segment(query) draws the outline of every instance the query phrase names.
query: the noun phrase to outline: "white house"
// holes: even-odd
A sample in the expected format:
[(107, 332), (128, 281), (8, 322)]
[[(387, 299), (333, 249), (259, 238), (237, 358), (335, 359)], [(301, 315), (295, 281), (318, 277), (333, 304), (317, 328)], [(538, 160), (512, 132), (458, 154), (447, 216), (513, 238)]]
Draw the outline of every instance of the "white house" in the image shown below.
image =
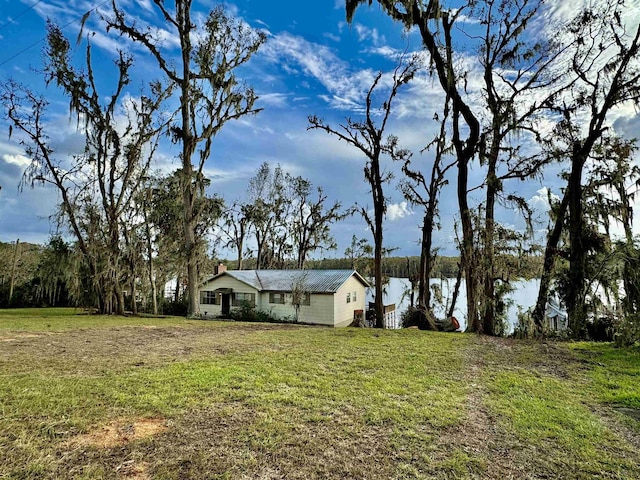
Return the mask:
[(241, 306), (243, 301), (259, 310), (281, 319), (289, 318), (302, 323), (327, 325), (338, 327), (350, 326), (356, 315), (364, 316), (366, 289), (370, 285), (358, 272), (350, 270), (234, 270), (228, 271), (221, 265), (218, 273), (204, 283), (200, 288), (200, 311), (205, 317), (222, 316), (228, 315), (232, 308)]

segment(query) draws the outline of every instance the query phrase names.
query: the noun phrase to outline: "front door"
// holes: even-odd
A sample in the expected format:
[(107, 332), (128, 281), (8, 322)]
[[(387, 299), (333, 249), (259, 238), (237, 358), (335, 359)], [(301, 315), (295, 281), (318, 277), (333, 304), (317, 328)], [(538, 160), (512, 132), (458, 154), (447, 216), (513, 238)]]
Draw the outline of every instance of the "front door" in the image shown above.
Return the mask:
[(222, 300), (221, 304), (222, 308), (222, 315), (227, 317), (230, 313), (231, 294), (222, 294)]

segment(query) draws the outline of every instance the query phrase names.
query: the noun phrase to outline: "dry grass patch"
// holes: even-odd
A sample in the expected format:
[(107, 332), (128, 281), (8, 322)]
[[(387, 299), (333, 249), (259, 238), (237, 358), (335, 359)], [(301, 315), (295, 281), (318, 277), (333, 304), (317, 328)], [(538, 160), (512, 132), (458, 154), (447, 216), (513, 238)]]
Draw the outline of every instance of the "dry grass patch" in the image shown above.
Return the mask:
[(99, 426), (87, 433), (76, 436), (69, 441), (69, 446), (87, 446), (106, 449), (122, 446), (128, 443), (149, 438), (165, 432), (168, 428), (165, 420), (160, 418), (144, 418), (133, 421), (129, 421), (120, 419), (105, 425)]
[(149, 464), (146, 462), (137, 462), (134, 460), (128, 460), (116, 468), (116, 471), (120, 477), (125, 479), (132, 480), (148, 480), (152, 478), (149, 473)]

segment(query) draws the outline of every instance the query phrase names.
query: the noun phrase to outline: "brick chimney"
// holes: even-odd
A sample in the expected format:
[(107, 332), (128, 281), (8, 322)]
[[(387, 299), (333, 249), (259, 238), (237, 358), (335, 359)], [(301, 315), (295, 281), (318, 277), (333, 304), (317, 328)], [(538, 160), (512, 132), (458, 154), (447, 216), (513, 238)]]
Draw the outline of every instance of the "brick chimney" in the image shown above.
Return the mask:
[(214, 275), (217, 275), (227, 271), (227, 266), (222, 263), (219, 263), (214, 269)]

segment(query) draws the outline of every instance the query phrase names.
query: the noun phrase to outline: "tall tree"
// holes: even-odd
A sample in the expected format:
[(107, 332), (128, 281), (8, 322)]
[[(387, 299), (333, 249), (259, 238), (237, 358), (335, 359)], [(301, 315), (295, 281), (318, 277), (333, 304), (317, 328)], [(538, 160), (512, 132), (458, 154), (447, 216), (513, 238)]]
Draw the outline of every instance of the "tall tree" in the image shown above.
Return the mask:
[[(156, 178), (151, 187), (149, 211), (147, 217), (153, 228), (157, 232), (155, 241), (158, 258), (162, 264), (158, 269), (162, 276), (175, 276), (178, 283), (183, 276), (185, 268), (184, 244), (181, 237), (182, 229), (182, 217), (183, 209), (181, 193), (182, 173), (180, 169), (167, 176)], [(213, 195), (207, 195), (206, 190), (210, 183), (209, 179), (201, 179), (196, 182), (201, 186), (194, 208), (198, 215), (198, 221), (194, 227), (194, 250), (193, 255), (198, 271), (206, 260), (207, 238), (220, 218), (224, 203), (220, 197)]]
[(182, 165), (180, 179), (183, 213), (184, 256), (186, 260), (189, 301), (188, 310), (190, 315), (199, 315), (197, 245), (196, 230), (199, 220), (198, 202), (203, 193), (203, 170), (212, 148), (214, 138), (227, 122), (260, 111), (254, 107), (256, 96), (253, 89), (240, 83), (236, 77), (236, 70), (246, 63), (266, 39), (265, 33), (254, 31), (242, 22), (227, 15), (221, 6), (212, 10), (202, 23), (198, 24), (192, 11), (192, 0), (174, 0), (174, 11), (169, 9), (164, 0), (152, 0), (155, 7), (180, 42), (179, 58), (174, 58), (151, 27), (141, 28), (133, 17), (128, 15), (112, 0), (113, 16), (105, 19), (109, 27), (127, 36), (147, 49), (168, 81), (178, 91), (180, 103), (177, 113), (179, 120), (171, 129), (173, 141), (182, 146), (180, 157)]
[(292, 205), (287, 195), (287, 189), (286, 174), (278, 164), (274, 169), (265, 161), (257, 171), (255, 176), (250, 180), (248, 188), (247, 213), (251, 224), (251, 228), (256, 242), (256, 269), (272, 268), (274, 261), (274, 255), (278, 249), (283, 250), (288, 239), (286, 235), (287, 210)]
[(438, 226), (439, 198), (441, 189), (447, 184), (446, 173), (455, 165), (455, 161), (448, 164), (444, 164), (444, 157), (451, 150), (447, 143), (446, 120), (449, 114), (449, 100), (447, 99), (444, 105), (443, 117), (441, 121), (439, 134), (425, 149), (435, 148), (434, 156), (429, 179), (419, 170), (411, 166), (410, 159), (406, 160), (402, 168), (407, 180), (401, 182), (401, 189), (406, 199), (415, 205), (421, 205), (425, 211), (421, 228), (421, 245), (420, 264), (417, 277), (418, 287), (418, 307), (422, 309), (431, 309), (431, 297), (430, 280), (437, 253), (433, 247), (433, 228)]
[[(449, 11), (443, 10), (438, 0), (433, 0), (426, 3), (420, 0), (377, 0), (381, 7), (391, 18), (402, 23), (408, 30), (416, 27), (429, 54), (431, 66), (446, 96), (451, 102), (451, 138), (457, 162), (457, 195), (461, 221), (462, 235), (461, 258), (466, 280), (467, 300), (467, 319), (468, 329), (472, 331), (481, 331), (482, 327), (478, 313), (478, 290), (476, 280), (477, 260), (474, 249), (474, 232), (471, 212), (468, 200), (468, 180), (470, 163), (476, 155), (480, 140), (480, 123), (465, 97), (466, 80), (456, 72), (452, 36), (452, 31), (456, 20), (464, 13), (464, 8)], [(351, 22), (356, 9), (363, 3), (373, 4), (373, 0), (346, 0), (347, 21)]]
[[(410, 62), (401, 62), (393, 73), (392, 84), (385, 101), (379, 109), (372, 107), (373, 96), (382, 77), (382, 72), (378, 73), (366, 96), (365, 118), (361, 121), (353, 121), (349, 118), (337, 129), (326, 124), (316, 116), (309, 116), (310, 129), (321, 129), (360, 150), (367, 158), (364, 170), (365, 178), (371, 188), (373, 204), (373, 218), (365, 207), (360, 207), (360, 212), (370, 229), (374, 240), (374, 267), (376, 328), (384, 328), (383, 285), (382, 263), (383, 251), (383, 219), (386, 212), (387, 204), (383, 186), (391, 179), (391, 174), (385, 171), (380, 158), (386, 155), (395, 160), (404, 161), (410, 155), (408, 151), (399, 147), (397, 137), (391, 135), (384, 137), (391, 110), (392, 102), (401, 87), (411, 81), (416, 71), (416, 63), (414, 58)], [(378, 126), (373, 120), (377, 113), (382, 115)]]
[(48, 23), (44, 73), (47, 84), (55, 83), (69, 99), (71, 113), (85, 137), (85, 151), (74, 156), (58, 155), (52, 148), (46, 122), (47, 100), (14, 82), (6, 83), (2, 97), (12, 126), (19, 132), (27, 156), (31, 161), (24, 174), (23, 184), (50, 183), (56, 187), (62, 198), (62, 213), (75, 237), (90, 271), (90, 276), (99, 309), (105, 313), (124, 313), (124, 301), (120, 271), (122, 231), (122, 215), (129, 208), (147, 170), (165, 124), (156, 117), (171, 90), (158, 82), (149, 84), (149, 93), (136, 101), (124, 98), (133, 59), (128, 55), (120, 51), (115, 62), (117, 72), (115, 88), (104, 105), (104, 96), (100, 94), (93, 68), (91, 44), (87, 43), (84, 70), (74, 67), (71, 60), (71, 46), (58, 26)]
[[(625, 1), (618, 1), (592, 5), (577, 16), (566, 28), (566, 40), (571, 46), (568, 56), (569, 73), (575, 80), (569, 95), (564, 95), (562, 104), (557, 104), (556, 109), (561, 116), (560, 128), (556, 128), (558, 147), (570, 162), (569, 176), (557, 223), (568, 213), (569, 223), (569, 279), (566, 299), (570, 330), (575, 337), (584, 337), (586, 333), (586, 287), (587, 253), (584, 242), (586, 233), (583, 210), (583, 175), (585, 166), (591, 157), (595, 148), (608, 128), (607, 121), (612, 110), (623, 104), (639, 105), (640, 95), (640, 25), (630, 32), (623, 22)], [(549, 284), (541, 283), (534, 319), (541, 326), (541, 305), (548, 293), (542, 290)], [(547, 254), (552, 258), (558, 237), (556, 225), (547, 242)]]
[(308, 254), (320, 249), (337, 249), (334, 239), (331, 235), (330, 228), (332, 224), (343, 219), (352, 214), (352, 210), (342, 211), (342, 206), (340, 202), (336, 202), (331, 205), (324, 205), (328, 198), (321, 186), (316, 189), (317, 196), (312, 199), (312, 185), (310, 181), (299, 176), (290, 178), (294, 209), (292, 213), (291, 233), (296, 256), (296, 264), (299, 269), (304, 268)]
[(249, 235), (250, 221), (249, 206), (236, 200), (233, 205), (224, 211), (221, 217), (221, 224), (219, 225), (225, 240), (224, 247), (228, 248), (233, 247), (237, 253), (236, 270), (242, 270), (246, 246), (246, 242)]

